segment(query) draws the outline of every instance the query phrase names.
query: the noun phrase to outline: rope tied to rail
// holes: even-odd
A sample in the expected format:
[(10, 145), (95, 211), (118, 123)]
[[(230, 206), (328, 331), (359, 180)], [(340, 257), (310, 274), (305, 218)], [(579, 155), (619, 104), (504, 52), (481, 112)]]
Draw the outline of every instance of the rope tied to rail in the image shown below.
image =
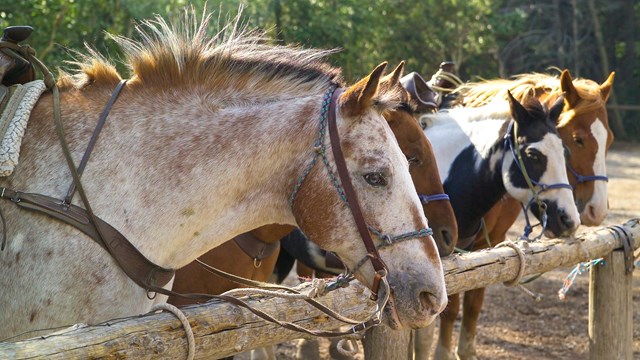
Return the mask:
[[(522, 291), (528, 295), (535, 299), (536, 302), (540, 302), (542, 299), (542, 294), (535, 293), (523, 286), (522, 279), (525, 274), (526, 262), (524, 251), (518, 243), (511, 240), (507, 240), (495, 246), (495, 248), (504, 247), (509, 247), (513, 249), (517, 254), (519, 259), (519, 266), (517, 274), (515, 278), (511, 280), (503, 282), (504, 285), (510, 287), (516, 286)], [(529, 243), (523, 242), (519, 242), (522, 244), (527, 244)]]
[(151, 314), (159, 310), (163, 311), (167, 311), (171, 313), (177, 317), (180, 321), (185, 331), (188, 345), (187, 360), (193, 360), (195, 355), (195, 340), (192, 328), (185, 314), (179, 309), (173, 305), (166, 303), (160, 303), (153, 306), (150, 312)]
[(337, 349), (340, 354), (347, 357), (352, 357), (359, 353), (359, 348), (356, 335), (353, 335), (352, 336), (348, 336), (339, 340), (337, 344)]

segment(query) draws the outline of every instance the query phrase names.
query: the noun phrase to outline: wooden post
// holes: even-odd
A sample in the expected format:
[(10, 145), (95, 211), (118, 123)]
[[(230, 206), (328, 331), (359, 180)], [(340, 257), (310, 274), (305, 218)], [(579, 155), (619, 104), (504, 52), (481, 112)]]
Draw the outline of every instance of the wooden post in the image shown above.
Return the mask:
[(367, 331), (363, 340), (364, 353), (366, 360), (385, 360), (390, 359), (405, 360), (409, 360), (413, 359), (413, 348), (411, 345), (411, 330), (392, 330), (386, 326), (378, 326)]
[(590, 355), (589, 359), (594, 360), (606, 359), (627, 360), (632, 360), (633, 330), (632, 273), (627, 274), (625, 268), (624, 253), (620, 250), (615, 250), (605, 257), (605, 264), (593, 266), (590, 271), (589, 310), (589, 341)]

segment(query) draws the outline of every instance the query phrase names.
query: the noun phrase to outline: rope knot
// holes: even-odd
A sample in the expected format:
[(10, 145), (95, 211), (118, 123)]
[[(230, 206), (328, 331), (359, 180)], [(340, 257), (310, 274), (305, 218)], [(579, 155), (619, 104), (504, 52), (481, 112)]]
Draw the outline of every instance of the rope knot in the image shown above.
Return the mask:
[(314, 278), (312, 281), (311, 285), (311, 289), (309, 291), (307, 295), (310, 298), (314, 298), (319, 297), (324, 295), (328, 292), (327, 288), (327, 284), (325, 280), (320, 278)]

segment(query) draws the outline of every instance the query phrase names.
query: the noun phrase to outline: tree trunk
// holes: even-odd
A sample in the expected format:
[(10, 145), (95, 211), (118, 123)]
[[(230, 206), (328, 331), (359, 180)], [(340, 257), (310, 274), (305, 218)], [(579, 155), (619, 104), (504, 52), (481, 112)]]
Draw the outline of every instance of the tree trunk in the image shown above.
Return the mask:
[[(601, 67), (603, 74), (603, 78), (606, 78), (610, 72), (609, 60), (600, 23), (595, 5), (595, 0), (587, 0), (590, 15), (592, 19), (594, 35), (595, 35), (597, 45), (601, 60)], [(620, 111), (613, 107), (613, 115), (611, 125), (616, 136), (623, 138), (627, 138), (627, 136), (622, 119)], [(618, 105), (615, 91), (611, 91), (609, 102), (614, 105)]]

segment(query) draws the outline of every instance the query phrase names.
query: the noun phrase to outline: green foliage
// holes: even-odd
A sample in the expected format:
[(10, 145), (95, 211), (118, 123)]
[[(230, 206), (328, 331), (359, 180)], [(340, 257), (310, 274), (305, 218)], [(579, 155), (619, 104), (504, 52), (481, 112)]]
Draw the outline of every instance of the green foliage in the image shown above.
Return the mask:
[[(634, 24), (640, 13), (640, 5), (634, 0), (542, 0), (534, 2), (519, 0), (223, 0), (0, 0), (0, 28), (12, 25), (32, 25), (36, 30), (29, 42), (38, 52), (39, 57), (51, 68), (66, 66), (64, 60), (72, 60), (74, 51), (83, 51), (84, 42), (117, 62), (121, 55), (106, 33), (133, 36), (137, 20), (152, 18), (156, 14), (169, 18), (179, 16), (184, 6), (192, 5), (201, 11), (206, 7), (219, 15), (222, 20), (234, 16), (240, 6), (244, 6), (243, 21), (250, 26), (265, 30), (275, 43), (297, 44), (306, 47), (340, 49), (329, 61), (342, 68), (346, 81), (352, 82), (367, 74), (379, 63), (387, 60), (392, 68), (404, 59), (407, 63), (407, 71), (418, 71), (427, 78), (436, 71), (442, 60), (453, 60), (462, 79), (490, 78), (524, 72), (543, 71), (552, 66), (569, 68), (575, 74), (602, 82), (608, 74), (603, 68), (602, 47), (596, 43), (596, 28), (589, 5), (595, 4), (602, 28), (606, 56), (612, 70), (619, 70), (615, 91), (623, 102), (631, 104), (640, 102), (640, 92), (635, 91), (640, 75), (637, 64), (640, 47), (633, 28), (625, 32), (623, 24)], [(119, 70), (126, 76), (126, 68), (118, 63)], [(626, 113), (624, 118), (631, 119), (633, 114)]]

